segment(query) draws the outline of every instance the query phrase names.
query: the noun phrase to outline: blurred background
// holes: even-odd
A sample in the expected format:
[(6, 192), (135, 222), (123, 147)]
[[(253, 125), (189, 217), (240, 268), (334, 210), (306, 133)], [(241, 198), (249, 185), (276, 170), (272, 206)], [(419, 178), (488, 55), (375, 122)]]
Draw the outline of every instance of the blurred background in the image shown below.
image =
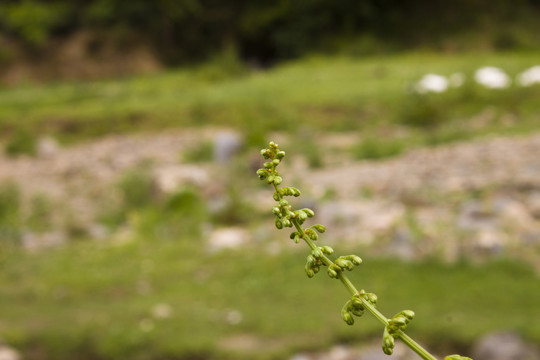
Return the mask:
[[(215, 359), (374, 360), (386, 358), (380, 349), (382, 327), (367, 314), (349, 328), (340, 318), (340, 308), (348, 298), (344, 287), (322, 274), (308, 281), (303, 268), (308, 248), (274, 228), (272, 190), (254, 175), (263, 162), (258, 151), (274, 139), (287, 154), (281, 169), (285, 184), (303, 191), (294, 206), (314, 208), (316, 222), (329, 228), (318, 242), (334, 247), (338, 255), (357, 253), (365, 262), (350, 275), (357, 287), (379, 295), (378, 307), (388, 318), (406, 308), (418, 314), (409, 327), (411, 335), (439, 356), (460, 353), (482, 360), (540, 360), (540, 62), (540, 0), (375, 1), (109, 0), (1, 0), (0, 13), (0, 359)], [(415, 355), (398, 346), (394, 359), (416, 359)]]

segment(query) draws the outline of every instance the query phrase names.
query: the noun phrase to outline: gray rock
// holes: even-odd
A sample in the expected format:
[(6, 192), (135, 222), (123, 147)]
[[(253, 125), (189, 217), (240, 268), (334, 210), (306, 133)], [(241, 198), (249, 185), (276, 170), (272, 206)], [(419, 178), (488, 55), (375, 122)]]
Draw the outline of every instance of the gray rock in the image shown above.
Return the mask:
[(233, 156), (239, 151), (243, 143), (242, 139), (238, 134), (226, 131), (228, 132), (221, 132), (216, 135), (214, 139), (214, 161), (219, 162), (226, 162), (230, 161)]
[(476, 343), (473, 349), (473, 359), (478, 360), (540, 360), (540, 353), (538, 349), (532, 345), (526, 343), (516, 334), (512, 332), (497, 332), (495, 333), (487, 334)]

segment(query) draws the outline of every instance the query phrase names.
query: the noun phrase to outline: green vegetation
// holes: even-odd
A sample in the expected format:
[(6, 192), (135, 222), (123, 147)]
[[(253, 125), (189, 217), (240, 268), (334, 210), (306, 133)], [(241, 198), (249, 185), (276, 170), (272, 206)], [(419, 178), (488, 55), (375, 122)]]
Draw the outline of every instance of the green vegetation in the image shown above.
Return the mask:
[(96, 32), (102, 36), (87, 50), (90, 57), (108, 40), (114, 40), (120, 48), (133, 44), (134, 40), (151, 44), (154, 51), (167, 63), (172, 64), (209, 58), (231, 47), (243, 59), (265, 64), (318, 51), (330, 52), (343, 51), (357, 56), (398, 50), (412, 47), (451, 50), (490, 48), (500, 50), (538, 48), (537, 25), (536, 21), (540, 10), (536, 1), (522, 0), (512, 2), (480, 0), (475, 1), (457, 0), (451, 3), (422, 0), (393, 2), (344, 0), (336, 3), (319, 0), (295, 2), (280, 2), (252, 1), (248, 4), (238, 0), (231, 0), (226, 3), (206, 0), (165, 0), (157, 2), (134, 0), (127, 3), (120, 0), (59, 0), (44, 2), (33, 0), (18, 1), (8, 0), (0, 4), (0, 36), (9, 36), (35, 52), (40, 50), (53, 40), (58, 40), (82, 30)]
[[(94, 359), (186, 358), (190, 357), (258, 359), (282, 358), (301, 348), (323, 348), (334, 342), (364, 343), (366, 338), (380, 337), (380, 324), (369, 317), (359, 319), (361, 326), (350, 329), (339, 318), (343, 289), (336, 282), (323, 286), (318, 282), (306, 281), (297, 253), (285, 251), (278, 257), (257, 254), (255, 250), (209, 254), (202, 239), (185, 234), (171, 241), (161, 241), (147, 236), (123, 245), (81, 242), (38, 254), (31, 254), (16, 250), (1, 252), (0, 285), (4, 291), (0, 301), (0, 330), (5, 341), (24, 351), (29, 360), (41, 354), (53, 359)], [(411, 336), (422, 338), (423, 342), (436, 352), (448, 343), (467, 344), (491, 329), (514, 329), (534, 341), (540, 341), (539, 327), (531, 319), (539, 318), (540, 291), (537, 276), (524, 266), (508, 262), (495, 262), (477, 266), (465, 263), (449, 266), (434, 262), (409, 264), (388, 260), (366, 260), (361, 271), (351, 273), (350, 280), (379, 295), (378, 307), (385, 312), (396, 313), (404, 306), (414, 306), (417, 316), (409, 330)], [(254, 337), (264, 350), (246, 348), (230, 349), (223, 345), (224, 340), (248, 334)], [(170, 305), (170, 316), (161, 314), (156, 308), (160, 304)]]
[[(537, 63), (538, 53), (481, 54), (458, 55), (412, 54), (357, 59), (345, 57), (323, 58), (319, 57), (288, 63), (267, 71), (247, 73), (240, 77), (228, 77), (217, 80), (209, 78), (205, 67), (165, 72), (157, 75), (83, 83), (65, 83), (0, 89), (0, 130), (6, 140), (16, 137), (20, 128), (33, 137), (49, 134), (58, 137), (64, 142), (78, 141), (107, 134), (201, 125), (223, 125), (235, 127), (248, 135), (250, 145), (259, 142), (270, 131), (280, 130), (300, 136), (305, 132), (358, 131), (365, 137), (380, 138), (381, 133), (387, 142), (400, 142), (406, 148), (466, 139), (487, 134), (505, 134), (522, 133), (537, 128), (539, 121), (535, 101), (540, 95), (540, 86), (522, 88), (514, 85), (504, 90), (485, 89), (474, 83), (472, 77), (475, 70), (486, 65), (500, 66), (512, 77)], [(428, 71), (447, 75), (460, 71), (468, 77), (465, 85), (440, 94), (417, 95), (407, 90)], [(379, 152), (369, 148), (364, 150), (368, 157), (377, 157)], [(313, 154), (312, 165), (318, 166), (317, 155)], [(400, 152), (396, 148), (383, 154)]]

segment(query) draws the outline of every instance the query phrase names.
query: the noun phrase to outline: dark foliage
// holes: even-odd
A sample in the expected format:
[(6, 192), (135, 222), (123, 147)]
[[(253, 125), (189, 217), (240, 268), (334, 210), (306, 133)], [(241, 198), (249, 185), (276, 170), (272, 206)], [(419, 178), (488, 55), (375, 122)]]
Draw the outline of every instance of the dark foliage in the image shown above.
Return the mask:
[(375, 44), (366, 49), (371, 52), (414, 46), (449, 47), (450, 40), (476, 31), (488, 35), (492, 46), (503, 49), (531, 45), (522, 34), (532, 34), (529, 38), (536, 38), (540, 8), (540, 0), (458, 0), (450, 2), (441, 0), (366, 0), (362, 1), (290, 0), (265, 1), (261, 0), (153, 0), (4, 0), (0, 5), (0, 35), (18, 39), (30, 47), (40, 47), (52, 38), (64, 36), (80, 29), (104, 30), (120, 39), (134, 35), (151, 44), (165, 62), (176, 63), (204, 59), (226, 48), (233, 47), (243, 59), (264, 65), (277, 60), (291, 58), (313, 51), (337, 51), (363, 37), (375, 39)]

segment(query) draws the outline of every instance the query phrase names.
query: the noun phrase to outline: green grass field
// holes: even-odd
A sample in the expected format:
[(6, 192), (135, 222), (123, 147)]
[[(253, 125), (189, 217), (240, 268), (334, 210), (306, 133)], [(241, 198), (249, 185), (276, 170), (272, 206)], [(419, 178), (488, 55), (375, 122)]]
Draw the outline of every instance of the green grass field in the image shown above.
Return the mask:
[[(401, 141), (416, 146), (464, 139), (488, 133), (508, 133), (528, 131), (538, 126), (537, 101), (540, 94), (540, 86), (521, 88), (514, 86), (504, 90), (488, 90), (474, 84), (471, 76), (477, 68), (488, 65), (502, 67), (511, 77), (538, 63), (538, 53), (487, 53), (448, 55), (414, 53), (399, 55), (361, 58), (339, 57), (314, 57), (281, 65), (266, 71), (245, 70), (240, 77), (236, 70), (233, 76), (218, 67), (209, 65), (185, 70), (170, 71), (155, 75), (80, 83), (64, 83), (41, 85), (29, 85), (0, 89), (0, 126), (4, 138), (20, 130), (36, 135), (49, 133), (69, 143), (113, 132), (130, 132), (199, 125), (222, 125), (235, 127), (245, 132), (262, 134), (269, 130), (282, 129), (292, 132), (302, 131), (308, 128), (318, 131), (360, 131), (366, 135), (383, 133), (391, 139), (398, 132)], [(443, 94), (419, 96), (410, 93), (411, 84), (430, 71), (444, 75), (461, 72), (467, 76), (467, 83), (461, 88), (451, 90)], [(470, 118), (487, 112), (491, 114), (486, 121), (471, 124)]]
[[(304, 254), (293, 250), (278, 257), (244, 251), (209, 255), (203, 249), (202, 239), (182, 238), (175, 241), (138, 240), (121, 246), (90, 243), (78, 243), (44, 253), (31, 254), (14, 251), (3, 254), (0, 277), (3, 294), (0, 298), (0, 330), (5, 340), (25, 351), (27, 358), (67, 359), (76, 356), (81, 359), (206, 358), (281, 358), (295, 350), (324, 348), (334, 342), (361, 343), (382, 333), (379, 324), (367, 314), (351, 327), (342, 322), (339, 311), (348, 296), (340, 283), (332, 280), (323, 273), (308, 281), (303, 271)], [(360, 288), (375, 292), (379, 297), (379, 309), (389, 316), (406, 308), (415, 310), (417, 315), (410, 327), (410, 333), (435, 350), (440, 350), (449, 344), (468, 344), (486, 332), (498, 329), (513, 329), (536, 341), (540, 341), (539, 329), (534, 319), (539, 317), (540, 290), (537, 276), (523, 266), (503, 261), (477, 266), (466, 263), (448, 266), (433, 262), (409, 264), (388, 260), (365, 260), (364, 264), (350, 275)], [(259, 340), (264, 349), (230, 349), (221, 345), (225, 339), (247, 334)], [(152, 312), (158, 303), (170, 306), (170, 317), (160, 318)]]

